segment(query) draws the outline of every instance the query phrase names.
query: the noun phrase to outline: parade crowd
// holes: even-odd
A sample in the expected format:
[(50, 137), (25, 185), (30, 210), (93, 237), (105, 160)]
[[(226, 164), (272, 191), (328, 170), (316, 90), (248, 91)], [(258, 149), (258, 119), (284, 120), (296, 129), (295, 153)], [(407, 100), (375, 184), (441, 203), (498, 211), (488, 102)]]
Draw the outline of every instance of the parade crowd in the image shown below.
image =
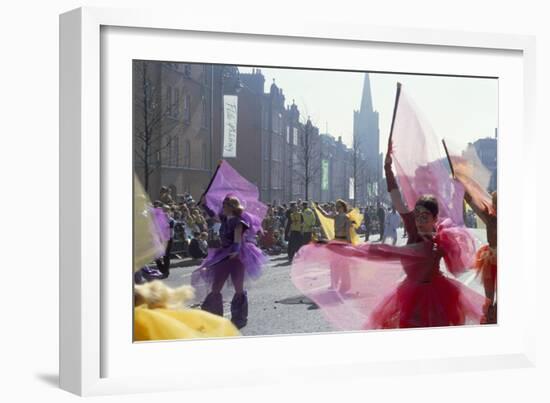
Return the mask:
[[(198, 260), (206, 258), (209, 248), (219, 247), (220, 241), (219, 234), (220, 224), (207, 215), (189, 193), (173, 197), (170, 188), (162, 185), (158, 198), (153, 203), (153, 207), (166, 215), (170, 226), (170, 236), (165, 255), (141, 273), (148, 279), (169, 277), (170, 261), (176, 259), (189, 258)], [(336, 202), (319, 203), (299, 200), (288, 203), (269, 203), (266, 215), (262, 222), (263, 231), (256, 234), (257, 245), (268, 255), (272, 256), (286, 254), (290, 261), (301, 247), (313, 240), (321, 240), (325, 237), (320, 226), (319, 220), (312, 209), (314, 205), (331, 217), (335, 217), (337, 213)], [(397, 240), (397, 229), (403, 226), (398, 212), (379, 203), (375, 206), (358, 208), (364, 219), (358, 226), (357, 233), (367, 241), (374, 235), (373, 241), (387, 242), (395, 245)]]

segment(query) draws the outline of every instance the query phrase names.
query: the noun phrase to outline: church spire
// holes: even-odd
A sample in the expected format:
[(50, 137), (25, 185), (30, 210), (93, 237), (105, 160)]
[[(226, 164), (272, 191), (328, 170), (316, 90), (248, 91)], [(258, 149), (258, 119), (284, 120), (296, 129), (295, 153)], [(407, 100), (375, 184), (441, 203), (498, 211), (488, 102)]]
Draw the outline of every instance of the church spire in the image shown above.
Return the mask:
[(361, 105), (361, 109), (360, 110), (362, 114), (366, 113), (370, 113), (373, 112), (373, 108), (371, 90), (369, 74), (365, 73), (363, 88), (362, 95)]

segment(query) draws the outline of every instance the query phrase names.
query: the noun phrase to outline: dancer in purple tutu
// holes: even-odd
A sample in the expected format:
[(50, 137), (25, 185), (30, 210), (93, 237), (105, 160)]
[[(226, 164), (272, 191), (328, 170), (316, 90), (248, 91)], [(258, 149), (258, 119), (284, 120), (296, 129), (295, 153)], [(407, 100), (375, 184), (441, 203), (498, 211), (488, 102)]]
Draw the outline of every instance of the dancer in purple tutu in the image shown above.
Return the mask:
[(261, 223), (266, 212), (267, 207), (258, 201), (257, 188), (246, 181), (225, 162), (221, 163), (205, 195), (201, 197), (200, 204), (210, 216), (221, 223), (220, 232), (221, 248), (209, 249), (207, 257), (199, 268), (192, 274), (192, 284), (200, 291), (206, 285), (209, 291), (201, 306), (203, 310), (223, 316), (223, 305), (222, 290), (226, 282), (230, 277), (235, 291), (231, 304), (231, 320), (239, 329), (247, 325), (248, 315), (248, 300), (245, 284), (247, 279), (257, 279), (261, 274), (263, 265), (267, 262), (268, 258), (255, 244), (256, 235), (261, 229)]

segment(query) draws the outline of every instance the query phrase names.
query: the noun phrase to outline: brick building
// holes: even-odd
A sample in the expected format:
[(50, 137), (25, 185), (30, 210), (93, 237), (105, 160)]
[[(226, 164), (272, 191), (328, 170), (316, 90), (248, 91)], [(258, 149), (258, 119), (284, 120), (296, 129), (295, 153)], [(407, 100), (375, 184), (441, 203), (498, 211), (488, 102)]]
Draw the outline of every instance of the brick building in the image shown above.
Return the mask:
[(171, 188), (173, 196), (189, 191), (193, 196), (198, 197), (203, 186), (209, 181), (211, 169), (210, 151), (211, 68), (207, 65), (142, 61), (135, 61), (134, 66), (133, 84), (134, 88), (133, 120), (134, 124), (134, 151), (135, 171), (154, 201), (158, 196), (160, 187), (164, 185)]
[[(222, 159), (223, 141), (223, 95), (238, 95), (236, 158), (225, 158), (240, 174), (259, 187), (261, 201), (281, 203), (299, 199), (328, 200), (347, 197), (349, 193), (350, 161), (351, 152), (345, 145), (328, 135), (319, 135), (319, 129), (301, 115), (296, 103), (286, 106), (283, 91), (274, 81), (265, 92), (265, 78), (258, 68), (247, 74), (240, 74), (236, 66), (136, 61), (133, 74), (134, 104), (133, 114), (135, 171), (153, 200), (158, 198), (160, 187), (167, 186), (172, 189), (173, 197), (188, 192), (197, 200), (207, 186), (218, 161)], [(321, 166), (323, 159), (327, 160), (326, 167)], [(323, 181), (323, 168), (328, 176)]]

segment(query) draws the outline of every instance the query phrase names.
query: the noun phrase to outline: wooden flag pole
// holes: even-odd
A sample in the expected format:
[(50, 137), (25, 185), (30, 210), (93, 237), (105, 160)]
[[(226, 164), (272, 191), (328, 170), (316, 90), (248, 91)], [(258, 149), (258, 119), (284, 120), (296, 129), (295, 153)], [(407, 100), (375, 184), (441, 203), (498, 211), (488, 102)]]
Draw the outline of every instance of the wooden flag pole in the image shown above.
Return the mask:
[(451, 171), (452, 177), (455, 178), (455, 174), (453, 165), (447, 148), (446, 143), (444, 139), (442, 139), (442, 141), (447, 158)]
[(391, 125), (390, 132), (388, 140), (388, 153), (391, 149), (391, 148), (393, 132), (395, 121), (401, 90), (402, 85), (399, 81), (397, 84), (396, 94), (393, 112)]

